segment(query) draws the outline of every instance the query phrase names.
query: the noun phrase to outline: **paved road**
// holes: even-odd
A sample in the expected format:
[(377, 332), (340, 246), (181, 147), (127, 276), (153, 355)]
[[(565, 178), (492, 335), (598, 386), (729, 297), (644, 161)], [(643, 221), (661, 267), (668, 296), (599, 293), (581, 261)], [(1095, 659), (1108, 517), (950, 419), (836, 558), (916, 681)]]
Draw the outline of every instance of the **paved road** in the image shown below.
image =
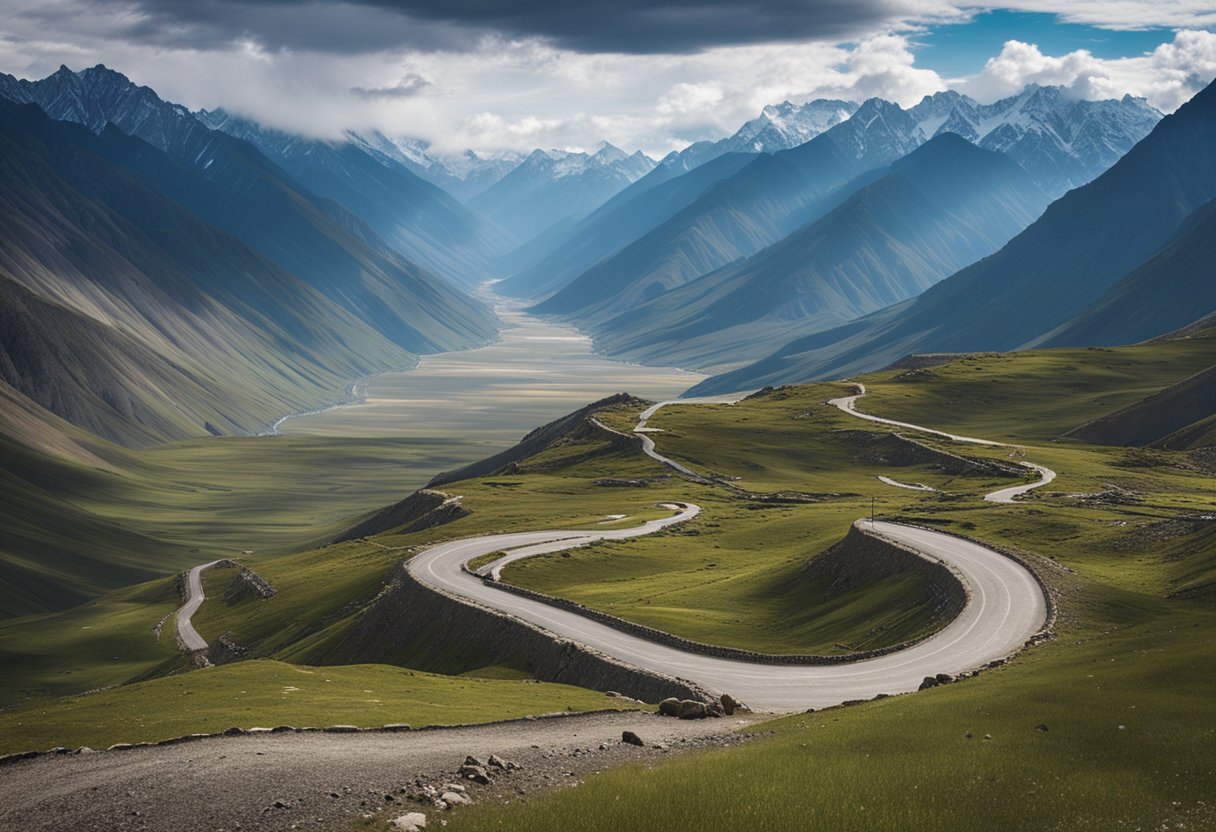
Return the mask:
[(1042, 591), (1033, 576), (1021, 565), (983, 546), (936, 532), (882, 522), (874, 524), (875, 531), (953, 565), (968, 584), (972, 597), (958, 618), (934, 636), (900, 653), (844, 665), (818, 666), (777, 666), (714, 658), (655, 643), (587, 619), (576, 613), (504, 592), (461, 570), (462, 563), (491, 551), (525, 549), (531, 554), (559, 550), (598, 539), (619, 539), (645, 534), (697, 515), (698, 507), (686, 504), (670, 516), (632, 529), (518, 533), (457, 540), (431, 547), (412, 559), (407, 567), (415, 578), (432, 588), (521, 618), (559, 636), (569, 638), (634, 666), (687, 679), (715, 692), (728, 692), (758, 710), (781, 712), (825, 707), (848, 700), (916, 690), (924, 676), (942, 673), (957, 674), (1011, 654), (1042, 627), (1047, 615)]
[(653, 440), (648, 434), (662, 432), (661, 429), (651, 428), (647, 425), (649, 419), (660, 409), (669, 405), (702, 404), (734, 404), (747, 393), (721, 396), (698, 397), (658, 402), (642, 412), (633, 432), (641, 439), (644, 453), (657, 461), (698, 482), (710, 482), (710, 480), (679, 463), (659, 453)]
[(187, 574), (187, 602), (178, 610), (176, 618), (177, 630), (179, 639), (187, 650), (194, 651), (204, 650), (208, 647), (207, 643), (195, 629), (191, 620), (193, 615), (201, 605), (205, 598), (201, 580), (201, 572), (214, 566), (220, 561), (217, 560), (193, 567)]
[[(953, 434), (909, 423), (888, 419), (856, 410), (856, 401), (867, 394), (865, 385), (859, 382), (855, 382), (858, 393), (854, 395), (830, 400), (829, 403), (846, 413), (861, 419), (912, 430), (949, 439), (953, 441), (995, 447), (1018, 447), (1008, 444), (979, 438)], [(1041, 476), (1038, 481), (1002, 489), (985, 495), (985, 500), (997, 503), (1013, 503), (1016, 497), (1052, 482), (1057, 476), (1055, 471), (1032, 462), (1022, 461), (1018, 463), (1037, 472)]]

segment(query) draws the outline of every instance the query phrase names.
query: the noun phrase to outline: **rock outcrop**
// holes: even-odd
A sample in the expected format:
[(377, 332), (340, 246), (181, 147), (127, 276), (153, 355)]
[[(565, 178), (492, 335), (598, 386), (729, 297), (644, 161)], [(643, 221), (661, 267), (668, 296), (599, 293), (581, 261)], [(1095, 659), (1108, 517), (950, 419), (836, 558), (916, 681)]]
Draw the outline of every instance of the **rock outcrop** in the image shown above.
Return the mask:
[(472, 512), (461, 505), (459, 497), (454, 497), (441, 491), (425, 488), (416, 491), (397, 503), (380, 510), (333, 538), (330, 542), (337, 543), (386, 533), (392, 531), (404, 534), (443, 525), (467, 516)]
[(224, 602), (232, 605), (248, 598), (256, 598), (267, 599), (273, 597), (278, 591), (263, 578), (247, 568), (242, 568), (238, 574), (229, 585), (222, 598)]

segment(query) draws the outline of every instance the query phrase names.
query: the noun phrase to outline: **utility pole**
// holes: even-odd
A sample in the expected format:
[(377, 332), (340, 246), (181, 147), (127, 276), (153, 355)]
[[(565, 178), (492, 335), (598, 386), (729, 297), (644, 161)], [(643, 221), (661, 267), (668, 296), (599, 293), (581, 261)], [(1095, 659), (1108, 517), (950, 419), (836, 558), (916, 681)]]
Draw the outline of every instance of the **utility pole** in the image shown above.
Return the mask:
[(874, 524), (875, 509), (876, 497), (872, 495), (872, 502), (871, 517), (870, 517), (872, 528)]

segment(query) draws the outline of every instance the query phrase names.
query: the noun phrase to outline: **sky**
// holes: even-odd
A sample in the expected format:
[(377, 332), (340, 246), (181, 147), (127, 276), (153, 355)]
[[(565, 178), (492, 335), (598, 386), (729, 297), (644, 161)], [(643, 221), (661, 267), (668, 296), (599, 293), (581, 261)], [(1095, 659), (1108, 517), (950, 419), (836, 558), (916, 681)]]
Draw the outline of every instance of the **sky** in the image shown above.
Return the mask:
[(24, 78), (45, 77), (62, 64), (76, 70), (103, 63), (188, 108), (222, 108), (286, 131), (337, 139), (347, 128), (422, 138), (443, 154), (470, 148), (487, 155), (543, 147), (592, 149), (602, 141), (659, 156), (698, 140), (726, 136), (769, 104), (826, 97), (862, 100), (876, 95), (909, 107), (926, 94), (952, 88), (986, 102), (1015, 93), (1029, 83), (1062, 85), (1083, 99), (1141, 95), (1163, 112), (1171, 112), (1216, 76), (1216, 3), (1211, 0), (1021, 0), (963, 3), (952, 0), (604, 0), (591, 4), (565, 0), (0, 0), (0, 70)]

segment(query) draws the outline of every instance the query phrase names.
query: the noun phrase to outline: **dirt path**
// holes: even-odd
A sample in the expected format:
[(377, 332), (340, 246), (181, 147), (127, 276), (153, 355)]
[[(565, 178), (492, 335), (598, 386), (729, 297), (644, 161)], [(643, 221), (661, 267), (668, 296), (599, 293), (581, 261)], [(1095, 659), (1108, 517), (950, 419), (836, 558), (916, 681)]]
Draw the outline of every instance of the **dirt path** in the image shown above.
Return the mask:
[[(409, 811), (424, 811), (435, 824), (442, 811), (410, 800), (422, 785), (464, 782), (473, 801), (514, 799), (541, 789), (574, 784), (587, 774), (629, 761), (655, 760), (680, 751), (745, 741), (735, 732), (752, 717), (686, 721), (629, 712), (543, 718), (482, 726), (389, 733), (260, 734), (207, 739), (175, 745), (91, 753), (46, 756), (0, 768), (0, 829), (39, 832), (86, 830), (165, 832), (239, 830), (333, 829), (359, 814), (375, 812), (388, 819)], [(455, 771), (469, 754), (485, 762), (492, 753), (522, 765), (521, 770), (496, 774), (487, 786), (459, 780)], [(623, 730), (635, 731), (649, 746), (642, 749), (620, 742)]]

